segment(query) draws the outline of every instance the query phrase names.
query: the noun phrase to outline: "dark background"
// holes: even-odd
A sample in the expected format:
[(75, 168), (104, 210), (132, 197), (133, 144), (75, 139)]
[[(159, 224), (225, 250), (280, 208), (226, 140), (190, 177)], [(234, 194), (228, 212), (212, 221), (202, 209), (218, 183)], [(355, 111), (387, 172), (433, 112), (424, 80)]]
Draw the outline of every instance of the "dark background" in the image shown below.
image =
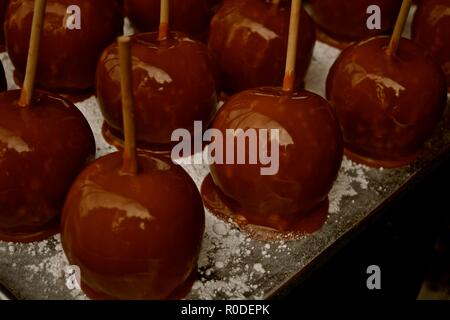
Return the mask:
[[(450, 299), (450, 154), (442, 157), (420, 178), (397, 199), (391, 202), (380, 214), (378, 219), (370, 224), (367, 229), (357, 236), (315, 271), (303, 282), (299, 284), (283, 298), (291, 300), (304, 299), (359, 298), (402, 299)], [(378, 265), (381, 269), (381, 290), (368, 290), (366, 284), (367, 276), (366, 271), (369, 265)]]

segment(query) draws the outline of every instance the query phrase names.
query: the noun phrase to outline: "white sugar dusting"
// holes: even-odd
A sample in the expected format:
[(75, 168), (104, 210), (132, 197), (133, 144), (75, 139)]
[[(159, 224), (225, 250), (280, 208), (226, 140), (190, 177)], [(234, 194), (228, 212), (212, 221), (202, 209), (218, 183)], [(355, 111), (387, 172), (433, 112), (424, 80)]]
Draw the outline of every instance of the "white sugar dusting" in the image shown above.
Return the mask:
[[(58, 235), (43, 241), (28, 244), (0, 243), (5, 246), (0, 248), (0, 252), (7, 253), (11, 256), (18, 255), (17, 259), (18, 263), (13, 263), (12, 267), (22, 270), (20, 280), (23, 287), (27, 289), (39, 284), (33, 289), (35, 296), (30, 296), (26, 293), (23, 294), (23, 298), (28, 298), (51, 297), (56, 292), (65, 291), (67, 295), (66, 298), (75, 299), (86, 299), (75, 280), (71, 284), (69, 275), (67, 272), (68, 262), (63, 251), (60, 241), (60, 236)], [(23, 256), (36, 257), (35, 259), (22, 259)], [(29, 260), (33, 263), (26, 263)]]
[(357, 187), (364, 190), (368, 190), (369, 183), (366, 177), (366, 171), (370, 169), (362, 165), (357, 164), (346, 158), (345, 157), (341, 167), (341, 172), (336, 181), (330, 194), (330, 204), (329, 213), (338, 213), (340, 210), (340, 206), (341, 202), (344, 197), (353, 197), (358, 195)]
[(266, 272), (261, 263), (256, 263), (255, 265), (254, 263), (253, 269), (257, 272), (263, 274)]

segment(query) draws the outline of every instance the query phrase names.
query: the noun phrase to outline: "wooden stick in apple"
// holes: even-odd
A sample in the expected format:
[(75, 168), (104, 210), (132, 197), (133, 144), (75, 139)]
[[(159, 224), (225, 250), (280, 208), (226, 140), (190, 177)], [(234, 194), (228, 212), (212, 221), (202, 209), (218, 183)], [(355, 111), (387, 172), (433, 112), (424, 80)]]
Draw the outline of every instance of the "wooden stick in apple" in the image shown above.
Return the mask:
[(289, 92), (294, 90), (296, 61), (297, 49), (299, 26), (300, 18), (300, 14), (302, 2), (301, 0), (292, 0), (291, 9), (290, 24), (289, 33), (287, 54), (286, 67), (284, 81), (283, 86), (283, 90)]
[(124, 140), (123, 163), (122, 170), (125, 174), (134, 175), (137, 173), (138, 169), (136, 157), (135, 125), (134, 122), (134, 104), (132, 80), (132, 60), (130, 38), (126, 36), (118, 37), (119, 54), (120, 58), (121, 95), (122, 99), (123, 122), (124, 128)]
[(23, 107), (29, 106), (31, 104), (33, 93), (36, 74), (41, 38), (44, 22), (45, 13), (46, 5), (47, 0), (35, 0), (34, 11), (30, 41), (29, 49), (28, 53), (26, 73), (21, 94), (19, 101), (19, 105)]
[(395, 55), (396, 51), (397, 51), (400, 40), (409, 14), (412, 3), (412, 0), (403, 0), (402, 6), (392, 35), (391, 38), (387, 51), (388, 55), (391, 56)]
[(170, 9), (169, 0), (161, 0), (160, 24), (159, 29), (159, 40), (164, 40), (168, 37), (169, 31), (169, 11)]

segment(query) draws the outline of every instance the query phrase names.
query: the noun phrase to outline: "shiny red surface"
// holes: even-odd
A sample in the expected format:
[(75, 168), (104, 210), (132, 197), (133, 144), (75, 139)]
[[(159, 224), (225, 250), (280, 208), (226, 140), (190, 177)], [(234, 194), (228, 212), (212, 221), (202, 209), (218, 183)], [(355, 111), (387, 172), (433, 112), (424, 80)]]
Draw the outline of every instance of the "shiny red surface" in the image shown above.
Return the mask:
[[(212, 20), (209, 39), (209, 45), (220, 68), (224, 88), (229, 92), (236, 92), (261, 86), (282, 86), (285, 68), (288, 37), (290, 12), (289, 5), (283, 2), (276, 6), (261, 0), (252, 0), (238, 1), (228, 0), (224, 4)], [(296, 83), (297, 88), (303, 84), (304, 77), (310, 62), (315, 41), (315, 26), (311, 19), (306, 12), (302, 11), (299, 34), (298, 52), (297, 56)]]
[[(311, 10), (312, 16), (321, 29), (334, 38), (345, 41), (356, 41), (371, 36), (390, 33), (393, 29), (403, 0), (310, 0), (309, 3)], [(369, 30), (367, 27), (367, 20), (370, 16), (367, 12), (367, 8), (372, 5), (378, 5), (381, 10), (381, 20), (382, 18), (381, 30)]]
[(395, 167), (409, 163), (415, 158), (425, 142), (432, 134), (442, 116), (447, 100), (445, 75), (439, 66), (425, 55), (422, 49), (409, 40), (404, 39), (400, 42), (399, 49), (395, 57), (391, 58), (385, 53), (390, 39), (383, 36), (364, 41), (345, 50), (333, 65), (327, 80), (327, 96), (335, 110), (342, 127), (347, 150), (361, 161), (373, 166)]
[(118, 152), (99, 159), (90, 165), (77, 179), (70, 191), (64, 207), (62, 225), (62, 244), (69, 261), (81, 268), (82, 282), (86, 292), (93, 298), (114, 299), (166, 299), (188, 280), (197, 267), (197, 261), (203, 236), (205, 219), (203, 205), (196, 185), (182, 168), (173, 164), (169, 158), (143, 153), (138, 154), (139, 173), (135, 177), (121, 172), (122, 154)]
[[(185, 128), (193, 132), (194, 120), (203, 121), (203, 126), (208, 127), (215, 113), (217, 102), (217, 84), (212, 59), (205, 45), (194, 41), (178, 33), (171, 33), (170, 39), (162, 41), (157, 40), (158, 33), (145, 33), (132, 36), (133, 74), (133, 89), (135, 101), (135, 112), (136, 134), (138, 142), (149, 144), (170, 144), (173, 130)], [(117, 44), (112, 44), (103, 54), (99, 62), (97, 70), (97, 94), (99, 103), (106, 122), (110, 127), (121, 132), (123, 128), (120, 86), (119, 60)]]
[(0, 93), (0, 239), (7, 241), (28, 241), (41, 240), (51, 233), (58, 231), (54, 227), (59, 224), (59, 216), (66, 196), (71, 184), (89, 160), (93, 159), (95, 152), (95, 142), (90, 128), (87, 122), (75, 106), (59, 97), (36, 91), (32, 107), (21, 107), (16, 105), (21, 91), (16, 90)]
[[(36, 83), (39, 87), (58, 92), (65, 92), (86, 90), (94, 86), (96, 64), (103, 50), (122, 33), (123, 21), (117, 2), (108, 0), (48, 0), (44, 27), (41, 44)], [(16, 74), (19, 79), (23, 79), (25, 73), (34, 4), (34, 0), (10, 0), (10, 5), (6, 16), (5, 25), (6, 44), (9, 56), (16, 69)], [(65, 27), (66, 9), (71, 5), (78, 5), (81, 10), (81, 29), (70, 30)]]
[[(244, 129), (257, 128), (278, 129), (280, 133), (280, 163), (278, 173), (269, 177), (260, 174), (261, 165), (215, 164), (210, 167), (213, 181), (219, 190), (227, 197), (228, 209), (235, 210), (233, 218), (246, 224), (253, 224), (272, 228), (279, 231), (289, 231), (308, 230), (308, 226), (302, 225), (299, 221), (310, 213), (325, 205), (325, 217), (327, 212), (328, 194), (336, 178), (343, 156), (343, 148), (342, 135), (338, 124), (327, 101), (315, 94), (305, 91), (292, 94), (286, 93), (277, 88), (260, 88), (242, 92), (234, 96), (220, 109), (212, 127), (218, 129), (224, 134), (226, 129)], [(216, 210), (218, 206), (209, 201), (211, 197), (205, 197), (205, 204), (211, 209)], [(247, 145), (247, 160), (249, 150)]]
[(440, 63), (445, 73), (446, 73), (448, 90), (450, 91), (450, 0), (424, 0), (421, 4), (416, 12), (412, 28), (412, 39), (421, 46), (435, 59)]

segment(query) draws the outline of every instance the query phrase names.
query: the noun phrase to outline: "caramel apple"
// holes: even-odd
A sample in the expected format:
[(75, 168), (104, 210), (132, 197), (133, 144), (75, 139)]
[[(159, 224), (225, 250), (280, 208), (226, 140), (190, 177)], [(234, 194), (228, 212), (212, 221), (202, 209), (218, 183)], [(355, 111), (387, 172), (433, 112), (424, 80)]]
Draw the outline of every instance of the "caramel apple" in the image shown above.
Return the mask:
[(71, 264), (80, 266), (82, 275), (82, 288), (91, 298), (104, 299), (164, 299), (171, 298), (178, 288), (184, 285), (195, 270), (201, 244), (204, 227), (204, 211), (201, 198), (195, 185), (188, 175), (179, 167), (171, 163), (169, 158), (139, 152), (137, 159), (139, 170), (138, 175), (130, 176), (121, 172), (122, 157), (120, 153), (114, 153), (96, 161), (80, 175), (71, 189), (63, 211), (62, 234), (62, 243), (66, 254)]
[[(305, 91), (295, 91), (295, 67), (298, 29), (301, 4), (299, 0), (292, 0), (290, 33), (284, 83), (282, 88), (274, 87), (262, 87), (245, 91), (232, 96), (219, 111), (212, 125), (212, 130), (219, 131), (214, 136), (227, 137), (222, 149), (215, 150), (215, 154), (224, 154), (225, 161), (219, 159), (210, 165), (211, 175), (207, 177), (202, 186), (203, 199), (206, 207), (219, 217), (227, 221), (231, 219), (243, 229), (251, 233), (254, 237), (267, 240), (281, 236), (286, 239), (313, 232), (320, 228), (325, 221), (328, 213), (328, 194), (337, 176), (343, 156), (343, 144), (341, 131), (331, 108), (326, 100), (315, 94)], [(270, 153), (270, 167), (264, 158)], [(255, 138), (258, 142), (255, 149)]]
[[(342, 136), (337, 122), (327, 101), (312, 93), (305, 91), (294, 93), (287, 93), (279, 88), (258, 88), (240, 93), (234, 96), (222, 107), (213, 123), (212, 128), (220, 130), (224, 135), (227, 129), (242, 130), (266, 128), (279, 130), (280, 144), (279, 171), (274, 175), (261, 175), (261, 165), (217, 164), (211, 165), (211, 178), (205, 180), (202, 190), (206, 206), (215, 213), (226, 220), (231, 218), (243, 228), (253, 225), (263, 226), (278, 232), (311, 232), (319, 229), (325, 220), (328, 210), (328, 194), (336, 178), (342, 160), (343, 152)], [(248, 160), (250, 151), (246, 148), (246, 157)], [(224, 152), (232, 152), (225, 145)]]
[(172, 163), (168, 157), (141, 152), (137, 153), (135, 148), (131, 61), (129, 37), (122, 37), (119, 41), (121, 60), (122, 97), (125, 133), (125, 144), (124, 151), (111, 154), (101, 158), (90, 165), (77, 179), (71, 189), (64, 206), (61, 233), (62, 245), (71, 264), (79, 266), (81, 270), (82, 289), (90, 297), (96, 299), (164, 299), (181, 298), (192, 285), (191, 276), (196, 270), (204, 229), (205, 218), (203, 204), (195, 183), (182, 168)]
[[(289, 21), (289, 4), (285, 1), (275, 4), (262, 0), (248, 0), (244, 1), (227, 1), (212, 19), (209, 40), (209, 45), (220, 68), (224, 89), (231, 93), (262, 86), (277, 86), (283, 81), (286, 49), (288, 41)], [(315, 39), (315, 28), (313, 22), (306, 12), (302, 10), (299, 40), (300, 45), (297, 51), (296, 89), (300, 87), (303, 83), (306, 72), (311, 60)]]
[(430, 138), (442, 115), (447, 101), (447, 89), (445, 75), (437, 63), (428, 58), (420, 47), (408, 39), (401, 39), (396, 55), (390, 58), (386, 49), (389, 44), (389, 36), (380, 36), (357, 44), (345, 50), (332, 67), (327, 80), (327, 96), (337, 115), (342, 128), (348, 155), (355, 160), (372, 166), (395, 167), (405, 165), (415, 159), (426, 140)]
[[(45, 89), (58, 92), (69, 92), (86, 90), (94, 87), (96, 64), (103, 50), (123, 31), (123, 21), (117, 1), (105, 0), (48, 0), (37, 75), (36, 80), (36, 85)], [(25, 71), (34, 0), (11, 0), (5, 21), (5, 27), (6, 43), (9, 56), (16, 69), (16, 76), (19, 82), (23, 80)], [(79, 30), (76, 25), (77, 19), (70, 18), (75, 11), (67, 13), (70, 6), (77, 6), (81, 9)]]
[(410, 40), (401, 37), (410, 9), (412, 0), (404, 0), (392, 37), (381, 36), (369, 39), (354, 45), (342, 52), (330, 71), (327, 81), (327, 96), (336, 112), (343, 131), (347, 154), (356, 161), (377, 167), (399, 167), (410, 163), (417, 157), (426, 141), (431, 137), (443, 114), (447, 99), (447, 87), (444, 73), (438, 64), (427, 56), (423, 49)]
[(33, 23), (30, 40), (30, 50), (27, 61), (27, 68), (23, 89), (0, 93), (0, 240), (26, 242), (42, 240), (58, 231), (59, 217), (65, 198), (71, 184), (84, 166), (95, 155), (95, 144), (93, 135), (88, 123), (79, 110), (71, 103), (58, 96), (34, 90), (34, 78), (36, 74), (42, 29), (46, 6), (46, 0), (35, 0)]
[[(195, 39), (202, 40), (206, 39), (211, 18), (213, 14), (213, 7), (217, 4), (218, 0), (171, 0), (170, 3), (171, 10), (170, 17), (172, 28), (175, 31), (181, 32)], [(160, 14), (160, 0), (125, 0), (125, 10), (127, 15), (136, 28), (141, 32), (152, 32), (158, 30)]]
[[(131, 39), (133, 62), (133, 92), (135, 99), (136, 129), (136, 138), (140, 146), (151, 149), (170, 149), (171, 136), (175, 129), (185, 128), (193, 132), (194, 120), (203, 121), (205, 127), (209, 125), (216, 111), (217, 99), (217, 86), (212, 58), (206, 46), (179, 33), (171, 32), (166, 39), (160, 41), (158, 32), (133, 35)], [(98, 64), (97, 73), (97, 93), (98, 101), (106, 123), (106, 135), (122, 138), (123, 133), (120, 86), (119, 59), (117, 44), (113, 44), (105, 50)], [(107, 138), (110, 142), (115, 139)]]
[(413, 41), (422, 46), (427, 53), (431, 55), (434, 59), (440, 63), (446, 75), (448, 89), (450, 93), (450, 7), (450, 0), (424, 0), (419, 6), (414, 18), (412, 29), (412, 37)]
[(89, 160), (94, 159), (95, 149), (95, 144), (92, 132), (87, 122), (79, 111), (74, 105), (60, 97), (43, 92), (36, 92), (31, 105), (27, 107), (19, 106), (20, 90), (0, 93), (0, 240), (7, 241), (30, 241), (41, 240), (58, 231), (60, 213), (66, 196), (71, 184)]
[[(335, 44), (339, 46), (339, 42), (348, 42), (357, 41), (372, 36), (386, 34), (390, 33), (393, 29), (402, 1), (403, 0), (347, 0), (343, 1), (339, 0), (310, 0), (309, 2), (311, 15), (318, 25), (331, 39), (331, 43), (322, 37), (320, 38), (331, 44)], [(367, 27), (367, 21), (371, 14), (367, 13), (368, 7), (374, 5), (378, 6), (381, 10), (381, 29), (374, 29), (372, 30)], [(334, 39), (337, 43), (332, 43)]]

